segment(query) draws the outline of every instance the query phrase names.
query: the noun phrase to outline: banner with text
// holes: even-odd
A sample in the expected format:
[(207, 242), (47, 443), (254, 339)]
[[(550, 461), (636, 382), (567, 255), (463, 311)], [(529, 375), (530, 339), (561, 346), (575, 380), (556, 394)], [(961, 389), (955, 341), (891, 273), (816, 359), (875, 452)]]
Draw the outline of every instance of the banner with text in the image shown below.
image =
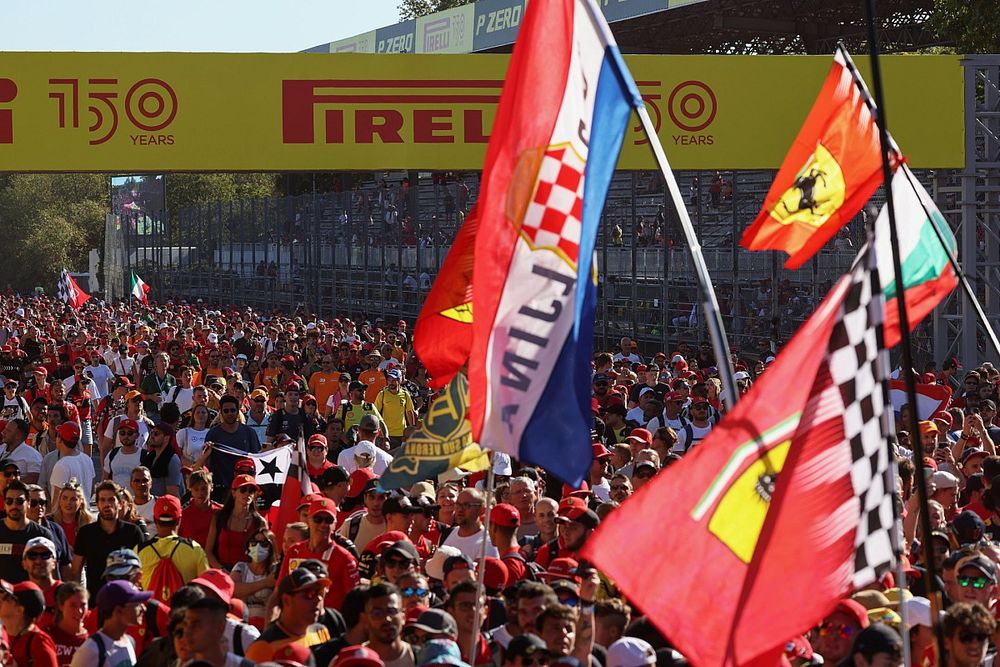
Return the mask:
[[(357, 170), (385, 169), (472, 170), (481, 168), (507, 65), (508, 55), (231, 54), (157, 53), (7, 53), (0, 55), (0, 171), (107, 171), (111, 172)], [(824, 80), (829, 56), (626, 56), (674, 169), (776, 169)], [(964, 166), (963, 83), (960, 56), (885, 56), (887, 99), (893, 110), (893, 132), (914, 168), (956, 168)], [(456, 49), (474, 36), (472, 7), (449, 14), (447, 23), (415, 22), (408, 34), (376, 33), (370, 43), (353, 45), (359, 51), (372, 47), (379, 52)], [(653, 169), (653, 162), (636, 122), (628, 133), (618, 167), (622, 169)], [(857, 59), (864, 75), (868, 74), (865, 59)]]

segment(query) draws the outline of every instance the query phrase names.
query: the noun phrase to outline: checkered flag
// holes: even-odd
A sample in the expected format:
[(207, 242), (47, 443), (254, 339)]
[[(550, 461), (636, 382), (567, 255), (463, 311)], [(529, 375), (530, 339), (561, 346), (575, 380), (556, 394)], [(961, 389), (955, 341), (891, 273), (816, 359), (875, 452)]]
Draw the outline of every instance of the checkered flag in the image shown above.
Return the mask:
[(884, 306), (873, 244), (869, 243), (862, 249), (851, 271), (849, 289), (841, 305), (828, 346), (828, 366), (830, 375), (842, 401), (844, 437), (851, 449), (851, 481), (854, 495), (858, 502), (859, 519), (855, 537), (853, 586), (860, 588), (880, 578), (894, 564), (894, 540), (895, 520), (889, 470), (890, 464), (887, 437), (889, 432), (888, 359), (883, 343), (882, 325)]
[(80, 308), (91, 296), (82, 291), (67, 270), (63, 269), (60, 276), (56, 291), (57, 298), (75, 309)]

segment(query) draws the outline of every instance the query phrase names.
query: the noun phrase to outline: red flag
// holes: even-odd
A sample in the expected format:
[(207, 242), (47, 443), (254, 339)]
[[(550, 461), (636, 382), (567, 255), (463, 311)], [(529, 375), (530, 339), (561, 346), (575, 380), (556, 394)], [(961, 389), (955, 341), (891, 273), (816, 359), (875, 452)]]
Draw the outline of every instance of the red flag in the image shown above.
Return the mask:
[(301, 438), (292, 453), (291, 461), (281, 496), (277, 514), (271, 531), (277, 536), (283, 535), (286, 526), (299, 520), (298, 506), (303, 496), (313, 493), (313, 485), (308, 475), (306, 466), (305, 445)]
[(57, 287), (57, 297), (70, 306), (75, 309), (79, 309), (91, 297), (80, 288), (69, 272), (63, 269)]
[(809, 259), (857, 213), (882, 182), (882, 164), (877, 126), (848, 63), (849, 55), (839, 46), (833, 64), (821, 91), (783, 163), (768, 193), (761, 211), (742, 236), (741, 245), (750, 250), (780, 249), (791, 255), (784, 268), (796, 269)]
[(747, 665), (758, 661), (820, 621), (844, 594), (875, 579), (893, 561), (889, 535), (893, 520), (883, 413), (887, 400), (876, 329), (871, 320), (882, 316), (881, 298), (864, 279), (864, 265), (860, 271), (841, 280), (754, 387), (697, 448), (661, 474), (611, 515), (586, 544), (582, 555), (604, 571), (692, 663), (701, 667)]
[(474, 206), (457, 234), (434, 283), (425, 301), (415, 325), (413, 344), (417, 355), (428, 371), (431, 386), (436, 389), (445, 386), (468, 361), (472, 340), (472, 279), (475, 242), (478, 225), (477, 210)]

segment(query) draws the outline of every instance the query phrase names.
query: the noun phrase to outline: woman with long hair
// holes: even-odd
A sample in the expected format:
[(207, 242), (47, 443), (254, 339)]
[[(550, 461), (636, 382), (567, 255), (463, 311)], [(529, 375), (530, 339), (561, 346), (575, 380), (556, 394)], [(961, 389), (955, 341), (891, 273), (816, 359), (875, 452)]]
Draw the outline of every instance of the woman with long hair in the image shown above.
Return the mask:
[(323, 433), (326, 428), (326, 421), (320, 414), (318, 410), (317, 400), (315, 396), (308, 393), (304, 395), (302, 404), (303, 416), (303, 436), (307, 438), (316, 433)]
[(265, 616), (267, 601), (276, 584), (276, 576), (278, 564), (275, 537), (269, 530), (263, 529), (256, 532), (246, 544), (245, 554), (249, 560), (236, 563), (232, 570), (231, 575), (235, 585), (235, 596), (245, 602), (248, 611), (250, 624), (262, 630), (268, 621)]
[(84, 621), (88, 612), (88, 590), (77, 582), (66, 582), (57, 587), (55, 595), (55, 614), (54, 621), (43, 629), (52, 639), (56, 647), (57, 662), (60, 667), (70, 665), (75, 652), (86, 640), (90, 633), (85, 628)]
[(79, 483), (75, 478), (71, 478), (61, 490), (56, 502), (50, 518), (62, 527), (66, 535), (69, 546), (74, 548), (77, 531), (79, 527), (95, 522), (96, 518), (88, 509), (85, 495)]
[(183, 455), (183, 464), (194, 467), (196, 461), (204, 448), (205, 439), (209, 429), (209, 420), (210, 414), (207, 406), (199, 404), (192, 408), (190, 425), (179, 430), (176, 435), (177, 444)]
[(144, 518), (140, 516), (134, 502), (134, 498), (130, 490), (123, 487), (119, 487), (118, 495), (119, 507), (119, 519), (126, 522), (132, 523), (140, 527), (146, 535), (148, 534), (147, 527), (147, 523)]
[(209, 529), (205, 551), (211, 567), (230, 570), (239, 562), (247, 560), (245, 547), (250, 538), (259, 531), (267, 528), (267, 521), (257, 510), (256, 499), (261, 490), (251, 475), (237, 475), (231, 487), (232, 492), (220, 511), (213, 516)]

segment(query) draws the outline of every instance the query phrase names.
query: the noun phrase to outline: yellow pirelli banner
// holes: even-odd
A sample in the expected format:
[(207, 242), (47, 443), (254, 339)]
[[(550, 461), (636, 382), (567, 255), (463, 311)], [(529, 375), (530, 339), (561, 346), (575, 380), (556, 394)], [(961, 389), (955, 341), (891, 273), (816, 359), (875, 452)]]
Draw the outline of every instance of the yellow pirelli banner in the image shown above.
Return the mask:
[[(0, 171), (263, 171), (384, 169), (473, 170), (481, 167), (488, 138), (493, 131), (516, 131), (492, 126), (507, 64), (506, 55), (262, 54), (122, 53), (0, 53)], [(830, 56), (628, 56), (628, 61), (673, 166), (678, 169), (742, 169), (777, 168), (824, 80)], [(883, 59), (892, 131), (914, 167), (962, 167), (964, 163), (962, 70), (958, 56), (898, 56)], [(636, 126), (627, 135), (619, 169), (653, 169), (653, 161)], [(465, 35), (449, 26), (423, 25), (425, 42), (435, 47)], [(865, 58), (857, 63), (867, 75)]]

